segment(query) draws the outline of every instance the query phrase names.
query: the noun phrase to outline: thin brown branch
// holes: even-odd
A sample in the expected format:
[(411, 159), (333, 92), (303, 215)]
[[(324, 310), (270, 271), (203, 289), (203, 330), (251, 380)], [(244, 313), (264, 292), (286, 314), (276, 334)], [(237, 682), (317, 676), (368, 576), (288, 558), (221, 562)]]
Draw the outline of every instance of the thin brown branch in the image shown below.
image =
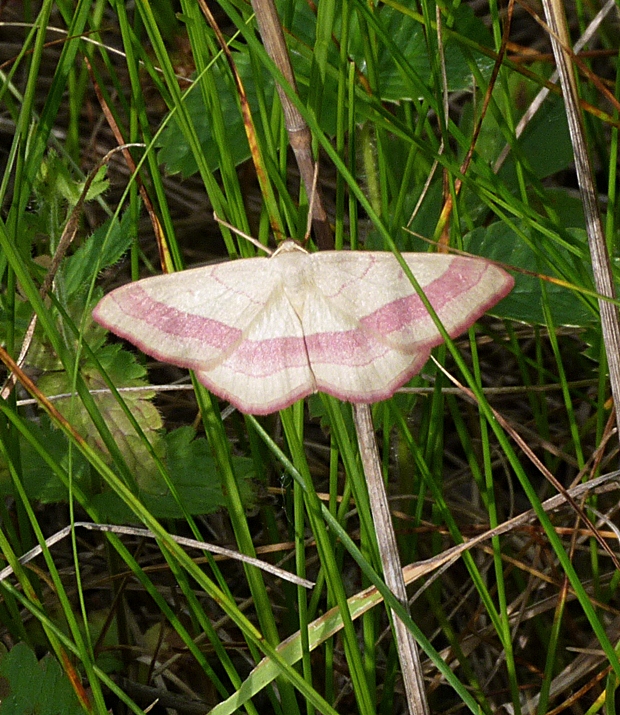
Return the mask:
[[(370, 406), (366, 404), (354, 405), (354, 416), (361, 458), (367, 483), (372, 514), (386, 584), (399, 601), (408, 609), (407, 594), (391, 516), (381, 470), (381, 464), (376, 443)], [(403, 622), (392, 612), (403, 679), (411, 715), (430, 715), (425, 693), (420, 658), (416, 641)]]

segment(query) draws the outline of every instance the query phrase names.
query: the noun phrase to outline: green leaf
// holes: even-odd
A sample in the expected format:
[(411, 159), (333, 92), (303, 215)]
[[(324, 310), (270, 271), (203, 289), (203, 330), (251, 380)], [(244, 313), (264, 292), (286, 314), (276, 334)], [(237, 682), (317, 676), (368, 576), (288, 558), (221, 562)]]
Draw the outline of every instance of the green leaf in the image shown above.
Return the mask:
[[(507, 225), (499, 221), (487, 227), (475, 229), (464, 237), (464, 247), (466, 251), (497, 261), (508, 266), (514, 266), (530, 272), (553, 275), (549, 266), (544, 264), (540, 257)], [(494, 315), (531, 324), (546, 324), (542, 308), (542, 290), (539, 277), (514, 272), (515, 286), (510, 294), (489, 311)], [(555, 325), (587, 326), (595, 320), (595, 315), (584, 300), (577, 293), (566, 287), (546, 282), (546, 293), (550, 309)], [(574, 266), (576, 276), (583, 271), (583, 259), (557, 244), (554, 249), (558, 255)], [(569, 233), (587, 256), (587, 244), (585, 232), (579, 229), (572, 229)], [(530, 232), (523, 227), (524, 232)]]
[(127, 211), (121, 220), (111, 219), (98, 228), (65, 262), (62, 269), (66, 294), (70, 298), (73, 294), (86, 289), (92, 280), (93, 266), (99, 265), (101, 269), (115, 264), (131, 246), (132, 240), (132, 233), (130, 229), (130, 216)]
[[(126, 414), (112, 394), (102, 393), (93, 396), (117, 444), (138, 484), (148, 489), (157, 472), (157, 467), (147, 447), (138, 435)], [(135, 355), (123, 349), (119, 344), (105, 346), (97, 352), (97, 356), (110, 378), (118, 388), (127, 387), (149, 387), (144, 377), (147, 370), (137, 362)], [(163, 425), (160, 414), (152, 402), (155, 392), (149, 388), (144, 391), (125, 393), (123, 397), (131, 412), (157, 453), (162, 451), (160, 431)], [(88, 442), (105, 454), (106, 448), (87, 411), (77, 398), (68, 397), (55, 401), (56, 407)], [(71, 394), (72, 388), (70, 377), (63, 371), (43, 375), (39, 380), (39, 387), (46, 395)], [(82, 368), (82, 376), (89, 390), (105, 389), (106, 385), (95, 366), (87, 364)]]
[[(203, 438), (195, 438), (195, 433), (192, 427), (182, 427), (164, 436), (165, 456), (164, 461), (168, 469), (169, 477), (186, 511), (192, 515), (209, 514), (226, 505), (219, 474), (207, 441)], [(143, 489), (140, 494), (142, 500), (155, 518), (180, 518), (184, 516), (183, 510), (167, 488), (159, 474), (149, 490)], [(129, 509), (114, 493), (107, 492), (93, 496), (93, 504), (105, 520), (115, 523), (124, 523), (135, 521), (135, 517)], [(254, 475), (253, 461), (249, 458), (233, 457), (235, 472), (239, 480), (239, 486), (243, 501), (247, 509), (252, 508), (254, 503), (254, 489), (251, 481)]]
[[(166, 435), (166, 463), (173, 482), (186, 509), (192, 514), (206, 514), (227, 505), (222, 491), (220, 477), (208, 443), (205, 438), (195, 438), (194, 430), (190, 427), (182, 427)], [(242, 498), (246, 507), (251, 509), (254, 493), (250, 480), (254, 475), (253, 461), (249, 458), (241, 457), (233, 457), (235, 473), (238, 477)], [(147, 501), (159, 518), (168, 517), (180, 517), (181, 513), (179, 508), (168, 494)]]
[[(22, 483), (28, 497), (42, 503), (68, 502), (68, 491), (60, 478), (56, 475), (34, 447), (31, 442), (25, 439), (20, 439), (21, 468)], [(43, 415), (38, 423), (32, 422), (28, 424), (31, 433), (54, 461), (68, 472), (70, 467), (74, 483), (87, 492), (90, 488), (90, 471), (84, 457), (74, 448), (70, 454), (67, 440), (64, 434), (52, 426), (47, 416)], [(0, 494), (4, 495), (13, 494), (12, 482), (5, 463), (0, 458)]]
[[(76, 180), (65, 159), (60, 157), (54, 150), (50, 150), (40, 166), (36, 182), (33, 188), (39, 199), (44, 203), (55, 204), (60, 196), (68, 203), (69, 207), (75, 206), (79, 200), (84, 190), (85, 180)], [(109, 187), (109, 182), (106, 178), (107, 166), (101, 166), (90, 186), (85, 201), (89, 201), (104, 193)]]
[(547, 98), (542, 106), (529, 123), (527, 127), (519, 141), (524, 157), (528, 160), (538, 178), (544, 178), (568, 167), (573, 162), (573, 155), (563, 99), (552, 95)]
[[(394, 7), (386, 5), (377, 5), (373, 11), (374, 17), (383, 28), (393, 45), (378, 44), (379, 96), (380, 101), (393, 101), (412, 100), (410, 83), (403, 77), (403, 71), (392, 50), (396, 47), (408, 66), (418, 77), (422, 83), (428, 83), (431, 75), (428, 48), (424, 38), (424, 29), (420, 21)], [(472, 72), (457, 36), (462, 36), (470, 42), (489, 48), (493, 46), (491, 35), (484, 24), (468, 5), (460, 5), (452, 14), (451, 27), (456, 34), (446, 33), (444, 40), (444, 50), (446, 71), (449, 91), (471, 91), (473, 84)], [(287, 36), (294, 71), (303, 97), (303, 88), (308, 86), (315, 38), (316, 16), (309, 3), (296, 3), (288, 29)], [(349, 31), (348, 55), (360, 69), (367, 67), (368, 29), (365, 22), (361, 23), (359, 13), (352, 16)], [(339, 58), (337, 45), (333, 42), (328, 48), (328, 61), (334, 71), (333, 79), (328, 81), (323, 89), (327, 94), (327, 101), (323, 100), (323, 109), (337, 97), (336, 80)], [(493, 60), (484, 54), (471, 51), (479, 70), (488, 75), (493, 67)], [(337, 9), (334, 24), (334, 37), (340, 36), (341, 15)], [(281, 18), (288, 16), (289, 0), (279, 0)]]
[[(420, 22), (393, 7), (384, 5), (375, 13), (393, 44), (404, 57), (409, 67), (426, 86), (430, 81), (431, 71), (428, 49), (424, 36), (424, 29)], [(380, 101), (394, 101), (413, 100), (411, 86), (395, 58), (392, 47), (381, 45), (378, 60)], [(473, 75), (461, 44), (455, 36), (447, 34), (444, 41), (445, 65), (449, 91), (471, 91), (473, 84)], [(487, 29), (468, 5), (460, 5), (453, 14), (452, 26), (458, 34), (482, 46), (492, 47), (491, 37)], [(366, 64), (367, 42), (365, 25), (361, 28), (357, 23), (353, 23), (349, 51), (359, 68)], [(478, 52), (474, 57), (479, 70), (488, 75), (493, 65), (492, 59)]]
[(48, 654), (38, 662), (33, 651), (23, 643), (18, 643), (0, 659), (0, 690), (1, 696), (0, 715), (81, 715), (83, 711), (68, 678), (55, 658)]
[[(228, 72), (224, 73), (218, 64), (214, 64), (210, 71), (217, 89), (218, 99), (228, 134), (229, 143), (227, 147), (236, 166), (250, 157), (250, 151), (234, 87), (228, 80)], [(158, 142), (160, 149), (158, 155), (160, 163), (164, 164), (170, 173), (181, 173), (185, 178), (197, 172), (197, 164), (178, 124), (173, 116), (160, 135)], [(220, 161), (219, 150), (212, 136), (208, 114), (205, 110), (203, 96), (197, 86), (186, 97), (184, 101), (197, 133), (207, 162), (211, 171), (218, 170)], [(248, 55), (236, 52), (233, 59), (248, 93), (248, 100), (253, 113), (257, 112), (258, 107), (253, 70)], [(261, 82), (261, 91), (265, 94), (268, 105), (273, 102), (274, 81), (263, 68)]]
[[(418, 21), (391, 7), (383, 6), (375, 14), (394, 44), (390, 46), (380, 45), (378, 63), (379, 71), (378, 100), (396, 102), (414, 99), (411, 84), (393, 54), (393, 47), (397, 45), (407, 64), (422, 81), (428, 81), (431, 71), (422, 25)], [(307, 96), (313, 68), (316, 18), (308, 3), (296, 3), (287, 34), (291, 60), (302, 100)], [(237, 166), (251, 156), (234, 86), (222, 64), (214, 64), (210, 70), (217, 89), (217, 94), (228, 135), (226, 149)], [(197, 164), (174, 116), (168, 122), (159, 139), (159, 160), (172, 173), (180, 173), (186, 177), (197, 172)], [(315, 108), (321, 128), (329, 135), (335, 135), (338, 100), (339, 56), (337, 47), (332, 43), (327, 49), (328, 64), (320, 94), (320, 107)], [(202, 95), (196, 86), (185, 98), (185, 103), (211, 171), (219, 169), (219, 149), (213, 139)], [(450, 90), (472, 91), (472, 72), (458, 40), (450, 35), (445, 42), (446, 71)], [(234, 61), (247, 93), (251, 111), (257, 121), (258, 115), (256, 65), (251, 62), (247, 46), (240, 45), (233, 54)], [(476, 17), (468, 6), (461, 5), (454, 14), (454, 27), (469, 40), (485, 46), (492, 46), (491, 38), (484, 24)], [(350, 54), (360, 67), (366, 67), (367, 30), (354, 15), (350, 30)], [(261, 64), (259, 82), (268, 108), (273, 104), (274, 80)], [(359, 95), (357, 109), (357, 122), (367, 119), (371, 102), (365, 103)], [(488, 75), (493, 63), (486, 55), (474, 54), (479, 69)], [(334, 32), (337, 37), (341, 15), (337, 13)], [(257, 131), (261, 131), (260, 122), (256, 121)]]

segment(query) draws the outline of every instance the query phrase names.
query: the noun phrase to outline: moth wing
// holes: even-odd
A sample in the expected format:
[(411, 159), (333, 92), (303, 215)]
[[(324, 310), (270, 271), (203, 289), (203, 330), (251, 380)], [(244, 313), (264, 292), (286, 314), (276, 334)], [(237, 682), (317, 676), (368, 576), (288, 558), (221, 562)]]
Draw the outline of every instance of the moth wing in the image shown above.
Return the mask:
[[(386, 398), (421, 369), (429, 357), (431, 349), (442, 342), (441, 334), (414, 288), (394, 256), (386, 252), (331, 252), (312, 255), (313, 267), (302, 322), (310, 363), (318, 389), (345, 400), (356, 402), (372, 402)], [(454, 337), (468, 328), (487, 310), (510, 291), (514, 280), (503, 270), (483, 260), (436, 254), (402, 254), (449, 334)]]
[(281, 273), (268, 257), (233, 261), (162, 276), (156, 276), (123, 286), (104, 297), (93, 313), (93, 317), (106, 328), (137, 345), (142, 351), (160, 360), (195, 370), (199, 379), (217, 395), (230, 401), (245, 412), (268, 413), (288, 404), (316, 389), (309, 366), (300, 321), (284, 294)]

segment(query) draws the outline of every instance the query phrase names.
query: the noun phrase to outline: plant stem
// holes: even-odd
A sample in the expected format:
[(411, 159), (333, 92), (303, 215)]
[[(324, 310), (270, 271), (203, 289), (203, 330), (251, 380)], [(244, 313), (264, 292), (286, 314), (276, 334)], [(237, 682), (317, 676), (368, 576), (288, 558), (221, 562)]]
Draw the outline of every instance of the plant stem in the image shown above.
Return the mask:
[[(372, 514), (382, 563), (384, 577), (386, 584), (404, 606), (408, 607), (406, 590), (385, 488), (382, 475), (381, 464), (375, 439), (370, 406), (366, 404), (354, 405), (354, 416), (361, 458), (367, 483)], [(410, 715), (430, 715), (424, 689), (421, 665), (417, 644), (413, 636), (400, 619), (392, 612), (393, 622)]]

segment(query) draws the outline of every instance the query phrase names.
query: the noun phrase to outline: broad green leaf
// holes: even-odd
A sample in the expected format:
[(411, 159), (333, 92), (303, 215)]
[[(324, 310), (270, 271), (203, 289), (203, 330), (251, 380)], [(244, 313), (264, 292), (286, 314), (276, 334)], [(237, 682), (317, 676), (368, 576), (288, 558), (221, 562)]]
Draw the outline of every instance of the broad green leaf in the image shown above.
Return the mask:
[[(390, 6), (383, 5), (375, 13), (394, 45), (404, 57), (409, 67), (423, 84), (428, 84), (431, 76), (428, 47), (424, 37), (424, 29), (420, 22)], [(397, 101), (418, 99), (412, 95), (409, 81), (404, 77), (402, 69), (397, 62), (391, 47), (380, 45), (378, 61), (380, 97), (382, 101)], [(445, 67), (449, 91), (471, 91), (473, 84), (472, 72), (457, 38), (450, 34), (445, 34), (444, 43)], [(473, 13), (472, 9), (466, 5), (460, 5), (453, 14), (452, 29), (459, 35), (482, 46), (492, 47), (491, 36), (484, 25)], [(366, 64), (365, 55), (367, 51), (366, 29), (353, 22), (350, 53), (360, 68)], [(488, 75), (493, 65), (492, 59), (478, 52), (475, 57), (479, 70)]]
[[(55, 503), (68, 501), (68, 490), (61, 480), (50, 468), (29, 440), (21, 439), (20, 444), (22, 483), (28, 497), (41, 503)], [(75, 448), (69, 453), (69, 446), (65, 435), (51, 425), (49, 420), (44, 414), (38, 423), (30, 422), (29, 427), (37, 441), (54, 461), (68, 473), (70, 469), (75, 484), (79, 484), (80, 488), (86, 492), (90, 491), (91, 487), (90, 481), (91, 473), (83, 456)], [(5, 463), (0, 458), (0, 493), (4, 495), (13, 493), (12, 483)]]
[[(478, 228), (464, 236), (464, 248), (471, 253), (495, 260), (508, 267), (513, 266), (535, 273), (553, 275), (552, 269), (504, 223), (496, 222), (485, 228)], [(510, 294), (496, 305), (491, 312), (499, 317), (530, 323), (545, 324), (541, 301), (543, 297), (540, 279), (535, 276), (514, 272), (515, 286)], [(595, 320), (595, 316), (585, 299), (568, 287), (546, 282), (546, 294), (555, 325), (587, 326)], [(584, 270), (584, 261), (560, 245), (555, 245), (554, 250), (567, 261), (568, 265), (574, 266), (576, 275)], [(584, 256), (588, 255), (585, 233), (577, 228), (568, 233), (573, 237), (576, 245), (581, 247)]]
[[(165, 439), (166, 453), (165, 461), (172, 480), (186, 509), (192, 514), (208, 514), (226, 505), (217, 468), (207, 441), (203, 438), (195, 438), (195, 431), (190, 427), (182, 427), (166, 435)], [(254, 491), (249, 481), (254, 475), (253, 463), (251, 459), (242, 457), (232, 457), (243, 500), (247, 508), (251, 508), (253, 504)], [(169, 494), (145, 497), (145, 502), (159, 518), (169, 517), (173, 518), (182, 516), (180, 510)]]
[[(431, 71), (422, 27), (419, 22), (391, 7), (382, 6), (376, 12), (376, 16), (398, 48), (411, 71), (423, 81), (428, 81)], [(307, 97), (314, 57), (315, 15), (306, 3), (296, 3), (287, 34), (291, 60), (302, 100)], [(211, 68), (228, 133), (227, 149), (236, 165), (249, 158), (250, 154), (234, 85), (219, 64)], [(160, 162), (166, 165), (169, 172), (188, 176), (197, 172), (197, 165), (173, 115), (158, 140)], [(416, 99), (399, 63), (395, 60), (392, 47), (380, 45), (378, 62), (379, 74), (379, 100), (395, 102)], [(315, 108), (321, 128), (327, 135), (334, 135), (336, 128), (339, 54), (336, 45), (328, 46), (328, 62), (320, 94), (321, 106)], [(199, 88), (195, 87), (184, 99), (211, 170), (219, 168), (219, 150), (212, 137), (208, 117)], [(457, 39), (451, 36), (445, 40), (446, 68), (450, 90), (471, 91), (473, 84), (471, 70)], [(476, 18), (469, 7), (462, 5), (455, 11), (453, 28), (469, 40), (485, 46), (491, 46), (491, 38), (483, 23)], [(250, 106), (260, 133), (255, 68), (242, 44), (232, 56), (247, 93)], [(350, 30), (350, 55), (362, 69), (366, 64), (366, 29), (354, 14)], [(262, 66), (260, 84), (268, 108), (273, 103), (274, 81)], [(371, 110), (370, 104), (366, 105), (360, 92), (357, 109), (359, 123), (364, 121)], [(475, 54), (475, 60), (482, 71), (488, 74), (493, 62), (483, 54)], [(338, 12), (333, 33), (338, 36), (340, 17)], [(289, 18), (286, 11), (282, 17)]]
[(33, 651), (23, 643), (18, 643), (0, 659), (0, 689), (2, 696), (0, 707), (0, 715), (80, 715), (84, 712), (68, 678), (55, 658), (49, 654), (38, 661)]
[[(129, 419), (113, 395), (108, 393), (93, 395), (117, 444), (137, 482), (141, 487), (150, 488), (157, 472), (157, 468), (149, 451), (135, 431)], [(97, 356), (110, 378), (118, 388), (127, 387), (149, 387), (144, 377), (146, 372), (133, 355), (117, 344), (106, 346), (97, 352)], [(155, 392), (149, 389), (142, 391), (125, 393), (123, 397), (131, 412), (157, 453), (162, 449), (160, 431), (163, 425), (160, 414), (152, 402)], [(100, 436), (82, 403), (77, 398), (67, 397), (54, 402), (57, 408), (90, 443), (104, 453), (106, 449)], [(44, 374), (39, 380), (39, 387), (47, 396), (71, 393), (71, 379), (64, 371)], [(95, 367), (87, 364), (82, 369), (82, 377), (90, 390), (106, 389), (106, 385)]]
[[(222, 73), (220, 65), (214, 64), (211, 70), (217, 89), (218, 97), (228, 134), (228, 148), (234, 162), (237, 166), (251, 156), (234, 87), (230, 82), (227, 74)], [(186, 177), (197, 172), (197, 164), (178, 124), (173, 115), (162, 132), (158, 140), (160, 163), (165, 164), (169, 173), (180, 173)], [(184, 100), (200, 140), (204, 155), (211, 170), (215, 171), (219, 166), (220, 160), (219, 150), (213, 139), (202, 95), (198, 87), (194, 87)], [(253, 113), (257, 111), (258, 105), (250, 60), (248, 55), (236, 52), (233, 56), (237, 69), (242, 77), (248, 96), (248, 100)], [(273, 100), (274, 84), (267, 71), (263, 70), (261, 90), (270, 104)]]
[[(564, 105), (561, 98), (550, 95), (529, 122), (525, 130), (517, 142), (519, 153), (518, 162), (527, 161), (526, 165), (539, 180), (545, 178), (569, 167), (573, 160), (573, 156)], [(481, 132), (476, 145), (476, 151), (492, 165), (506, 144), (506, 134), (500, 130), (493, 112), (488, 112), (483, 123)], [(523, 81), (517, 84), (513, 81), (509, 88), (511, 92), (509, 102), (514, 105), (527, 107), (530, 94), (532, 101), (540, 86), (530, 82)], [(518, 186), (515, 165), (515, 152), (510, 152), (498, 175), (507, 185), (516, 190)], [(471, 104), (465, 110), (470, 115)], [(552, 135), (553, 141), (549, 140)]]
[[(195, 438), (195, 431), (190, 427), (182, 427), (166, 435), (163, 439), (165, 456), (163, 460), (167, 467), (170, 480), (174, 486), (186, 511), (192, 515), (209, 514), (226, 505), (219, 474), (208, 444), (204, 438)], [(141, 490), (140, 497), (155, 518), (183, 518), (183, 511), (167, 488), (160, 475), (155, 484), (156, 490)], [(132, 513), (116, 494), (110, 492), (94, 495), (93, 504), (104, 519), (116, 523), (125, 523), (136, 520)], [(254, 491), (251, 480), (254, 475), (252, 459), (237, 457), (232, 457), (243, 501), (248, 509), (253, 507), (254, 499)]]

